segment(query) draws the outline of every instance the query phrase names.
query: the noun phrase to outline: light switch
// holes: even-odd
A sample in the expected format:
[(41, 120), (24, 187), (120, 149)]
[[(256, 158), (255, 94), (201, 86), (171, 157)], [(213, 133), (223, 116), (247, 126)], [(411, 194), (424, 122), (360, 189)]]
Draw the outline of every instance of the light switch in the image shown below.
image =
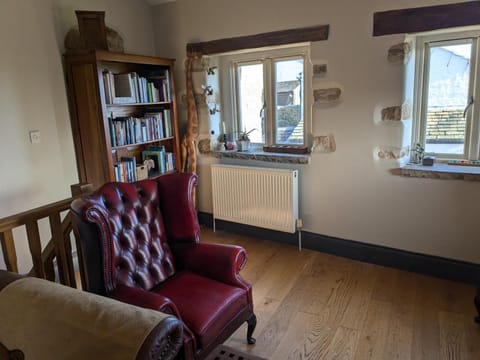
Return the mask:
[(29, 132), (30, 142), (33, 144), (39, 144), (41, 140), (40, 133), (40, 131), (38, 130), (34, 130)]

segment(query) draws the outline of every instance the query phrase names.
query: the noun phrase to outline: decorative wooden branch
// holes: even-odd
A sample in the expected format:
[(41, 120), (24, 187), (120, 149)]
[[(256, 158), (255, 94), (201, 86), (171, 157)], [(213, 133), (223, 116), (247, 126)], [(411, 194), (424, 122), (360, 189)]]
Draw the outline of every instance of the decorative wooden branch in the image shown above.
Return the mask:
[(187, 130), (182, 141), (182, 172), (196, 172), (196, 146), (198, 134), (198, 119), (197, 108), (194, 95), (192, 71), (193, 62), (197, 59), (201, 58), (201, 55), (197, 53), (189, 53), (188, 56), (186, 66), (186, 94), (188, 118), (187, 126)]

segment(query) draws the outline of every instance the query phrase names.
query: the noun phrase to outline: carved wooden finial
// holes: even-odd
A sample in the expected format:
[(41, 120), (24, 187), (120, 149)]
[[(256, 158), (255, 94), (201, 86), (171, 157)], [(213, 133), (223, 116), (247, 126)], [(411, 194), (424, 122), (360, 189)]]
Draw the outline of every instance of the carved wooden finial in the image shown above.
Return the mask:
[(76, 14), (78, 22), (81, 40), (85, 49), (97, 49), (108, 50), (106, 35), (105, 18), (105, 11), (78, 11), (77, 9)]
[(105, 12), (101, 11), (76, 11), (78, 23), (78, 27), (72, 27), (67, 34), (65, 38), (64, 43), (67, 52), (71, 52), (95, 49), (105, 50), (122, 53), (124, 52), (123, 40), (120, 34), (115, 30), (110, 28), (105, 25)]

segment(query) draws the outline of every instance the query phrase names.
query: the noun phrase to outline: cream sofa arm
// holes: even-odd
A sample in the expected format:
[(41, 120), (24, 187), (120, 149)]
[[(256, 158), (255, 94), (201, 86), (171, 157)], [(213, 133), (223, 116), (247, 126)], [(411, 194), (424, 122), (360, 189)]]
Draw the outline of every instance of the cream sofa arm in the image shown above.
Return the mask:
[(0, 270), (0, 343), (9, 350), (20, 349), (28, 360), (41, 359), (87, 359), (91, 360), (98, 359), (173, 359), (183, 343), (182, 337), (183, 325), (179, 320), (158, 311), (141, 308), (104, 297), (74, 289), (41, 279), (20, 276)]

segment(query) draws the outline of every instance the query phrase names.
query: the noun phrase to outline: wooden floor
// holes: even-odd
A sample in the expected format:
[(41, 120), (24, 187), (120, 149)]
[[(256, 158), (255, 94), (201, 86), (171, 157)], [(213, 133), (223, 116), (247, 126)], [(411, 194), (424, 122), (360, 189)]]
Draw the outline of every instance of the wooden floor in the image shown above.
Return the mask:
[(472, 303), (475, 291), (473, 286), (346, 259), (309, 250), (298, 251), (295, 247), (218, 231), (214, 233), (209, 229), (202, 229), (202, 241), (237, 244), (244, 247), (248, 254), (248, 262), (241, 275), (252, 283), (255, 311), (258, 321), (254, 336), (257, 340), (256, 345), (246, 346), (246, 325), (242, 326), (225, 344), (243, 351), (270, 359), (379, 359), (383, 360), (402, 359), (465, 359), (480, 360), (480, 325), (474, 324), (475, 309)]

